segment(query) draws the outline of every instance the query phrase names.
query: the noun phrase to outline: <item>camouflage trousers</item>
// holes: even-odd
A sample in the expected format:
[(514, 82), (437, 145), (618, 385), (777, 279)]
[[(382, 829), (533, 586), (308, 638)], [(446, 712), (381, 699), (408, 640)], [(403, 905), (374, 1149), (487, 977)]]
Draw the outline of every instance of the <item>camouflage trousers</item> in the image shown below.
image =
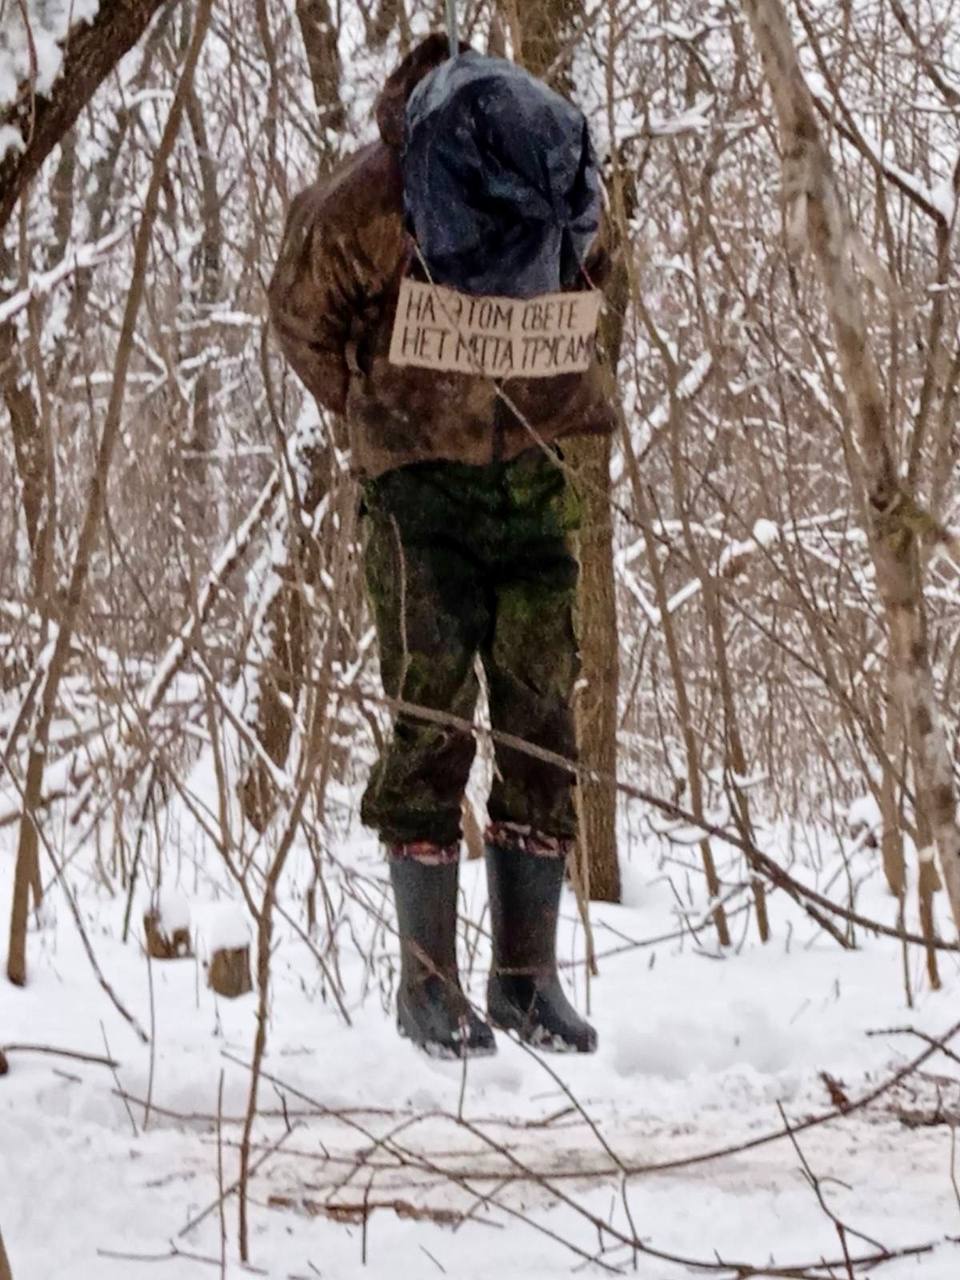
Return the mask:
[[(485, 672), (492, 728), (572, 760), (577, 749), (570, 700), (580, 667), (574, 617), (578, 566), (571, 539), (579, 521), (578, 500), (551, 455), (535, 448), (508, 462), (479, 466), (445, 462), (416, 464), (392, 470), (365, 484), (365, 574), (378, 634), (382, 680), (387, 695), (472, 723), (479, 688), (474, 659), (479, 656)], [(468, 729), (400, 712), (362, 800), (361, 817), (389, 846), (422, 842), (448, 847), (461, 839), (461, 802), (475, 752), (475, 737)], [(490, 823), (517, 824), (549, 837), (570, 838), (576, 830), (572, 771), (543, 761), (495, 738), (495, 777), (488, 804)]]

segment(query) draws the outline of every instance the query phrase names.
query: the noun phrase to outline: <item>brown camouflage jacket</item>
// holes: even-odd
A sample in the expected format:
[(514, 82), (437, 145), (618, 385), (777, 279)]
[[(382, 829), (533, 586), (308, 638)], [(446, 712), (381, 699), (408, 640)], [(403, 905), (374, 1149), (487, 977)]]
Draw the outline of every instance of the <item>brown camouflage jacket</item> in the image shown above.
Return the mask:
[[(400, 156), (406, 100), (416, 83), (446, 56), (446, 39), (431, 35), (408, 56), (388, 80), (376, 106), (380, 139), (348, 157), (329, 177), (299, 193), (290, 207), (279, 258), (269, 288), (270, 313), (279, 343), (297, 374), (320, 404), (345, 420), (354, 471), (367, 478), (413, 462), (442, 459), (479, 465), (511, 458), (540, 441), (611, 431), (615, 421), (610, 399), (608, 374), (597, 360), (586, 373), (566, 373), (546, 378), (509, 377), (499, 384), (488, 376), (393, 365), (387, 360), (401, 281), (405, 274), (418, 275), (413, 242), (404, 225)], [(607, 257), (598, 246), (585, 265), (583, 287), (603, 285)]]

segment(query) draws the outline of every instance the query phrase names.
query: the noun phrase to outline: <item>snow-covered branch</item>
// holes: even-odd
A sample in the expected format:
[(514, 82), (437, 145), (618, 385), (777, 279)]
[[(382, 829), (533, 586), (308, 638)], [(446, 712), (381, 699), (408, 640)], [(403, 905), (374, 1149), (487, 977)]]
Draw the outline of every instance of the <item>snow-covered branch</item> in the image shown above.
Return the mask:
[(125, 224), (94, 243), (73, 249), (54, 267), (46, 271), (33, 274), (25, 286), (0, 304), (0, 325), (8, 322), (25, 309), (31, 301), (48, 295), (78, 272), (98, 265), (105, 261), (130, 232), (132, 226)]

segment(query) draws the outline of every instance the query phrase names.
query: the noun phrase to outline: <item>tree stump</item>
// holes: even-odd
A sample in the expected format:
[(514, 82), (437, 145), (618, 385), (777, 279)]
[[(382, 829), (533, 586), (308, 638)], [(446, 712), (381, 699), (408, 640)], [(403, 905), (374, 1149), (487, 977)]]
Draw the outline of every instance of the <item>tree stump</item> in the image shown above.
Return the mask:
[(188, 927), (177, 927), (171, 930), (166, 927), (159, 911), (152, 909), (144, 914), (143, 922), (147, 953), (152, 959), (165, 960), (188, 957), (192, 955), (190, 932)]
[(249, 945), (236, 948), (223, 948), (213, 951), (208, 972), (208, 986), (218, 994), (228, 998), (236, 998), (252, 991)]

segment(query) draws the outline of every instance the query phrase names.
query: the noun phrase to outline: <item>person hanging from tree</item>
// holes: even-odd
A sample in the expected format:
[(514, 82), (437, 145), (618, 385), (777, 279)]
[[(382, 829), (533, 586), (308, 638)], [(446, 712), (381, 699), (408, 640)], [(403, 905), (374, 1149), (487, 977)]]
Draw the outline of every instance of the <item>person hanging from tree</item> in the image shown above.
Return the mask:
[[(363, 796), (360, 818), (377, 831), (386, 849), (401, 939), (399, 1031), (429, 1053), (460, 1056), (494, 1051), (492, 1028), (467, 1003), (457, 974), (456, 931), (461, 804), (475, 751), (471, 723), (479, 690), (474, 661), (478, 654), (486, 677), (496, 763), (485, 838), (493, 948), (487, 1007), (490, 1022), (544, 1048), (591, 1052), (597, 1035), (568, 1002), (557, 975), (556, 936), (564, 869), (575, 839), (575, 735), (571, 700), (580, 665), (575, 631), (577, 494), (567, 475), (558, 441), (570, 436), (611, 431), (615, 421), (606, 371), (594, 352), (579, 369), (542, 376), (491, 373), (476, 367), (424, 367), (390, 360), (403, 282), (450, 288), (457, 299), (538, 299), (564, 291), (595, 296), (606, 274), (600, 183), (585, 118), (573, 105), (509, 61), (482, 55), (461, 44), (457, 58), (448, 58), (447, 37), (434, 33), (408, 54), (386, 82), (375, 109), (380, 138), (346, 159), (329, 177), (299, 194), (291, 205), (268, 299), (280, 347), (307, 388), (332, 415), (363, 487), (365, 577), (376, 623), (384, 691), (404, 704)], [(523, 324), (556, 314), (527, 308)], [(571, 764), (544, 760), (538, 747)], [(440, 714), (419, 718), (410, 706)]]

